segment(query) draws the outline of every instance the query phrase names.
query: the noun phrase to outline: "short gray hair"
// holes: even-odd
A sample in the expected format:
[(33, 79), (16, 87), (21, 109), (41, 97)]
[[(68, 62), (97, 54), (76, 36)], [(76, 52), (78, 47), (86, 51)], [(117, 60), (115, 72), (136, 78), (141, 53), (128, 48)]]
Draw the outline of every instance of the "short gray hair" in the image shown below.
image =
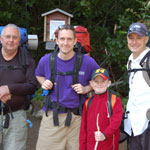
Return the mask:
[(4, 35), (4, 31), (7, 27), (17, 29), (19, 32), (19, 36), (21, 39), (20, 31), (17, 25), (13, 24), (8, 24), (5, 26), (4, 27), (1, 33), (1, 37), (2, 36)]

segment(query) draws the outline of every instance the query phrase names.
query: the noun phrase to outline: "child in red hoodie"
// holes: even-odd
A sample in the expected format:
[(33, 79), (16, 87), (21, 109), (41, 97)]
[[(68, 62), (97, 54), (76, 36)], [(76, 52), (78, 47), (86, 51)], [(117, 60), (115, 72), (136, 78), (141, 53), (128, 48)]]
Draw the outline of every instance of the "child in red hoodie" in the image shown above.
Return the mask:
[(90, 83), (93, 88), (95, 93), (91, 103), (90, 106), (87, 107), (88, 100), (86, 101), (83, 109), (81, 126), (80, 131), (79, 145), (80, 144), (79, 150), (119, 150), (119, 144), (120, 130), (119, 128), (121, 123), (123, 111), (121, 101), (119, 97), (117, 97), (116, 96), (114, 105), (112, 109), (112, 114), (110, 114), (108, 106), (108, 88), (111, 84), (111, 82), (109, 79), (109, 75), (107, 70), (102, 68), (94, 71), (92, 75), (92, 80)]

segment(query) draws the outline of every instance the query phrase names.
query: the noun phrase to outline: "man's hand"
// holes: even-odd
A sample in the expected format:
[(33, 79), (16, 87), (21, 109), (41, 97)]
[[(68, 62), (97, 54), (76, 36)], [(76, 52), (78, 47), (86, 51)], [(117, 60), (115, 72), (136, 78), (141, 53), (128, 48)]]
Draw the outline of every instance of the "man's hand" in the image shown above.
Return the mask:
[(49, 80), (45, 79), (45, 77), (36, 76), (36, 77), (38, 81), (41, 85), (41, 86), (44, 90), (48, 90), (52, 89), (53, 85), (53, 83)]
[(52, 89), (53, 85), (53, 84), (50, 80), (46, 80), (42, 83), (41, 87), (45, 90), (49, 90)]
[(5, 96), (10, 94), (10, 92), (7, 85), (2, 85), (4, 86), (0, 86), (0, 99)]
[(91, 86), (90, 85), (84, 86), (83, 86), (79, 83), (77, 84), (72, 85), (72, 87), (77, 93), (78, 94), (86, 94), (92, 90)]
[(12, 95), (11, 94), (7, 94), (9, 95), (6, 95), (0, 98), (2, 99), (0, 99), (5, 105), (7, 101), (10, 100)]
[(2, 85), (4, 86), (0, 86), (0, 100), (4, 103), (5, 103), (9, 100), (11, 99), (11, 95), (9, 89), (7, 85)]
[(102, 132), (100, 131), (96, 131), (95, 134), (95, 140), (98, 141), (104, 141), (106, 138)]

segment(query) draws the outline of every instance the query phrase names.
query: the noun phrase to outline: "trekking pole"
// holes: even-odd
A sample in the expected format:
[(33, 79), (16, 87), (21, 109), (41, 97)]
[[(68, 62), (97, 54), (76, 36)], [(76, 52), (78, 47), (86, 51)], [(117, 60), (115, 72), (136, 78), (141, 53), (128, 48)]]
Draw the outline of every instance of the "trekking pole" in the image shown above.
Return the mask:
[[(99, 112), (97, 115), (97, 119), (96, 123), (97, 127), (97, 131), (100, 131), (100, 128), (98, 123), (99, 117)], [(97, 150), (98, 142), (97, 140), (94, 148), (94, 150)]]
[(3, 150), (3, 124), (4, 110), (4, 104), (1, 100), (1, 118), (0, 131), (0, 150)]

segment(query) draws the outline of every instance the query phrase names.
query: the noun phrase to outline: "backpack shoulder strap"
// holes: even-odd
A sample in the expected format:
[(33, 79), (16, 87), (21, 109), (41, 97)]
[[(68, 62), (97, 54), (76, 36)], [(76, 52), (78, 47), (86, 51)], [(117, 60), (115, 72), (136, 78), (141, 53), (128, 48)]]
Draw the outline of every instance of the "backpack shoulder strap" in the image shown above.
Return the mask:
[(85, 102), (85, 105), (87, 112), (91, 104), (94, 97), (93, 95), (92, 97), (88, 98)]
[(111, 117), (112, 115), (114, 106), (116, 102), (116, 97), (115, 92), (109, 90), (108, 93), (108, 101), (107, 99), (108, 110)]
[[(29, 64), (28, 59), (28, 52), (26, 48), (24, 47), (20, 47), (19, 45), (18, 52), (19, 50), (18, 56), (19, 54), (19, 67), (20, 65), (22, 69), (23, 68), (25, 74), (26, 74), (26, 70)], [(15, 66), (14, 65), (14, 67), (15, 67)], [(16, 67), (17, 67), (17, 66), (16, 65)]]
[(141, 66), (143, 67), (145, 60), (145, 59), (149, 59), (150, 55), (150, 51), (148, 52), (147, 52), (145, 56), (143, 58), (140, 63)]
[(28, 53), (27, 49), (24, 48), (26, 47), (19, 47), (18, 51), (19, 49), (19, 55), (18, 53), (19, 57), (19, 64), (23, 66), (25, 68), (29, 65), (28, 58)]
[(127, 65), (129, 66), (127, 66), (128, 70), (131, 70), (131, 65), (132, 61), (130, 60), (129, 60)]
[[(127, 69), (130, 70), (131, 70), (131, 65), (132, 61), (130, 60), (129, 60), (127, 65)], [(130, 72), (128, 72), (127, 77), (127, 82), (129, 85)]]
[(53, 53), (51, 53), (50, 58), (49, 65), (50, 63), (50, 73), (51, 71), (50, 82), (51, 80), (53, 84), (54, 83), (56, 74), (56, 57), (58, 53), (59, 49), (57, 45)]
[[(82, 64), (83, 58), (83, 53), (81, 53), (81, 45), (78, 50), (78, 52), (76, 52), (76, 58), (75, 62), (72, 76), (73, 84), (75, 84), (79, 83), (79, 77), (78, 79), (79, 75), (79, 72)], [(79, 94), (79, 114), (82, 115), (82, 101), (81, 103), (82, 96), (83, 95)]]
[[(143, 58), (140, 63), (140, 64), (143, 68), (145, 71), (142, 72), (144, 79), (149, 86), (150, 86), (150, 50)], [(145, 60), (146, 60), (146, 61), (145, 62)]]
[(112, 111), (116, 102), (116, 95), (112, 94), (111, 97), (111, 99)]
[(73, 72), (72, 79), (73, 77), (73, 84), (75, 84), (79, 82), (78, 79), (79, 72), (82, 64), (83, 58), (83, 54), (81, 52), (81, 47), (79, 47), (79, 51), (77, 52), (76, 53), (76, 58), (74, 67)]

